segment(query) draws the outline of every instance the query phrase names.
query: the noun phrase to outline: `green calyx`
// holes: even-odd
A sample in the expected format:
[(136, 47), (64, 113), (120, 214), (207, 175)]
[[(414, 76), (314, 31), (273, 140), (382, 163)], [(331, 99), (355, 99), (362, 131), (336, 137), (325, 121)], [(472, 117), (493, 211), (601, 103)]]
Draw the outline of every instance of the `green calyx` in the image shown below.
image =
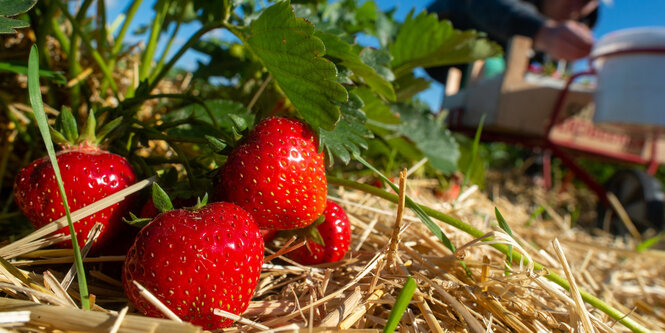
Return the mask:
[(205, 193), (203, 198), (197, 197), (197, 204), (191, 209), (197, 210), (202, 208), (207, 205), (208, 201), (208, 195), (209, 194)]
[(123, 216), (123, 220), (130, 225), (134, 227), (141, 228), (142, 228), (148, 224), (152, 221), (152, 218), (140, 218), (131, 212), (130, 213), (130, 219), (124, 218)]
[(77, 121), (70, 108), (64, 106), (56, 119), (55, 128), (49, 126), (49, 130), (54, 142), (62, 146), (80, 146), (84, 145), (91, 146), (97, 146), (115, 129), (122, 123), (122, 117), (116, 118), (106, 124), (101, 129), (97, 130), (97, 123), (94, 111), (90, 110), (85, 123), (79, 133)]
[(300, 239), (310, 240), (322, 246), (325, 246), (325, 243), (317, 227), (325, 221), (325, 216), (321, 215), (309, 225), (303, 228), (298, 229), (286, 230), (280, 231), (279, 236), (285, 238), (290, 238), (295, 235)]
[(165, 192), (156, 182), (152, 184), (152, 196), (153, 202), (155, 206), (161, 213), (173, 210), (173, 205), (170, 198), (166, 192)]

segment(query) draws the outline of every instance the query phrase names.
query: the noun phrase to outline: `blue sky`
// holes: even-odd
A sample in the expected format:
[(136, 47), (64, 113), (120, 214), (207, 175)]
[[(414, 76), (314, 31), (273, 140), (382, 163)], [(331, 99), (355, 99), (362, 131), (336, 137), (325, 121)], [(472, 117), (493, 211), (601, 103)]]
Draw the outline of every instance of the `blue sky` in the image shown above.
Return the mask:
[[(609, 32), (630, 27), (647, 26), (665, 26), (665, 0), (614, 0), (610, 5), (603, 3), (601, 6), (599, 20), (593, 31), (596, 40)], [(402, 20), (412, 8), (417, 12), (422, 11), (433, 0), (375, 0), (381, 9), (397, 8), (396, 17)], [(433, 82), (430, 88), (418, 96), (428, 103), (435, 110), (439, 108), (443, 93), (443, 85)], [(154, 2), (149, 0), (145, 0), (137, 16), (135, 27), (148, 22), (152, 17), (151, 7)], [(107, 0), (110, 22), (125, 9), (129, 1), (123, 0)], [(190, 69), (196, 68), (197, 60), (204, 60), (205, 57), (191, 50), (178, 64), (179, 67)], [(195, 25), (190, 25), (182, 27), (174, 44), (172, 52), (185, 42), (188, 37), (199, 27)], [(228, 35), (222, 30), (210, 32), (217, 37), (224, 37)], [(131, 37), (132, 41), (146, 40), (145, 38)], [(426, 75), (423, 70), (419, 70), (418, 75)], [(159, 48), (157, 55), (162, 54)]]

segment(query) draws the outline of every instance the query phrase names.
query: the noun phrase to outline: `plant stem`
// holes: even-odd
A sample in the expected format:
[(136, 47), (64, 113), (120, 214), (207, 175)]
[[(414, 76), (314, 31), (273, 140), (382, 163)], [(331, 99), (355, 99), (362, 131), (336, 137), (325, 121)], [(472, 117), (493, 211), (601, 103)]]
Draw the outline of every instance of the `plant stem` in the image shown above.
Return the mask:
[[(36, 44), (40, 52), (40, 60), (47, 64), (48, 68), (51, 68), (51, 59), (50, 54), (48, 49), (45, 45), (46, 41), (46, 37), (52, 29), (50, 19), (45, 20), (40, 20), (39, 29), (37, 32), (36, 40)], [(47, 18), (51, 18), (54, 17), (56, 8), (57, 8), (52, 0), (46, 3), (46, 10), (42, 15)]]
[(141, 67), (139, 71), (139, 80), (141, 81), (145, 80), (148, 76), (152, 67), (151, 62), (153, 61), (154, 55), (165, 18), (171, 2), (167, 0), (158, 0), (155, 17), (152, 23), (149, 39), (145, 50), (142, 57)]
[(219, 28), (224, 26), (224, 23), (214, 22), (214, 23), (206, 25), (202, 27), (192, 35), (189, 39), (178, 51), (150, 82), (148, 91), (152, 91), (156, 86), (159, 82), (166, 74), (184, 54), (188, 49), (192, 47), (195, 43), (199, 41), (202, 36), (206, 33), (214, 29)]
[[(97, 50), (93, 48), (89, 37), (82, 30), (78, 20), (76, 19), (68, 12), (65, 4), (58, 2), (59, 5), (64, 14), (71, 23), (75, 32), (72, 36), (80, 36), (83, 41), (92, 54), (93, 58), (103, 73), (106, 79), (110, 81), (111, 88), (117, 96), (118, 90), (108, 66), (106, 65), (106, 61)], [(78, 47), (78, 39), (72, 38), (70, 53), (76, 54), (76, 50)], [(79, 68), (77, 75), (80, 71), (80, 66), (77, 62), (76, 64)], [(70, 67), (71, 65), (71, 57), (70, 59)], [(72, 78), (77, 76), (73, 75)]]
[[(125, 18), (122, 25), (117, 37), (115, 39), (112, 50), (110, 56), (108, 60), (108, 66), (111, 71), (114, 71), (118, 56), (122, 48), (122, 44), (126, 33), (131, 23), (143, 0), (136, 0), (132, 1), (125, 14)], [(104, 93), (109, 85), (110, 81), (105, 76), (100, 92), (105, 95)]]
[(107, 41), (106, 18), (106, 12), (105, 1), (98, 1), (97, 2), (97, 44), (97, 48), (102, 50), (107, 48)]
[[(79, 48), (80, 46), (80, 36), (83, 32), (79, 29), (75, 29), (84, 18), (85, 20), (85, 14), (87, 10), (92, 3), (92, 0), (84, 0), (75, 18), (72, 17), (68, 9), (66, 4), (59, 0), (55, 0), (60, 8), (64, 15), (66, 15), (72, 25), (73, 29), (70, 38), (70, 45), (68, 57), (69, 75), (71, 79), (76, 77), (82, 70), (80, 64)], [(79, 84), (71, 87), (71, 105), (72, 109), (77, 110), (81, 101), (81, 92)]]
[[(70, 49), (70, 45), (69, 41), (67, 37), (60, 27), (59, 23), (55, 17), (52, 17), (50, 20), (51, 28), (53, 32), (54, 37), (57, 39), (60, 44), (61, 48), (62, 48), (69, 58)], [(52, 0), (55, 1), (59, 1), (57, 0)]]
[[(621, 323), (634, 332), (649, 332), (649, 330), (633, 320), (625, 314), (589, 293), (580, 289), (580, 293), (584, 301), (590, 304)], [(364, 184), (341, 178), (328, 176), (327, 180), (329, 184), (351, 188), (374, 195), (394, 203), (398, 203), (398, 196), (368, 184)], [(482, 237), (485, 233), (478, 229), (455, 218), (423, 205), (419, 205), (425, 213), (434, 218), (463, 231), (477, 238)], [(555, 273), (551, 269), (547, 269), (548, 274), (544, 275), (544, 277), (565, 289), (570, 290), (569, 282), (566, 279)], [(509, 251), (508, 246), (504, 244), (491, 244), (492, 247), (507, 255)], [(519, 253), (513, 253), (513, 262), (519, 262), (522, 260), (528, 263), (528, 259), (524, 257)], [(534, 261), (534, 268), (541, 271), (547, 267)]]
[[(174, 29), (168, 41), (163, 53), (153, 71), (150, 79), (152, 80), (163, 67), (167, 56), (172, 46), (181, 25), (181, 21), (182, 20), (178, 20)], [(184, 11), (182, 11), (180, 19), (181, 19), (184, 14)]]

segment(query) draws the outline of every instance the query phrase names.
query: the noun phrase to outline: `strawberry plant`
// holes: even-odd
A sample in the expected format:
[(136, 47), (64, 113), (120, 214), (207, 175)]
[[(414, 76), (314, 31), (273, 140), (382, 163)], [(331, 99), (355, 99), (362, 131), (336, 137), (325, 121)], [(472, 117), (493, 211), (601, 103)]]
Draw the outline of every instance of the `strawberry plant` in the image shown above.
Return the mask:
[[(145, 314), (161, 316), (137, 291), (132, 281), (140, 282), (181, 318), (214, 330), (232, 324), (214, 311), (218, 309), (238, 314), (246, 309), (261, 270), (262, 240), (251, 214), (258, 213), (257, 223), (277, 229), (307, 225), (323, 211), (327, 183), (355, 188), (398, 203), (398, 198), (380, 189), (348, 180), (359, 173), (369, 173), (361, 164), (377, 174), (428, 158), (427, 171), (438, 176), (453, 173), (460, 163), (459, 144), (445, 127), (445, 114), (434, 114), (415, 96), (428, 87), (428, 81), (415, 75), (416, 68), (467, 62), (499, 53), (499, 48), (476, 31), (459, 31), (432, 14), (411, 12), (401, 21), (390, 11), (379, 10), (376, 2), (345, 0), (329, 3), (242, 0), (214, 2), (195, 0), (155, 0), (149, 16), (141, 13), (142, 0), (129, 1), (121, 18), (109, 17), (105, 1), (82, 0), (73, 5), (65, 0), (0, 0), (0, 32), (13, 32), (0, 38), (0, 122), (3, 148), (0, 155), (0, 234), (7, 238), (21, 236), (12, 228), (26, 222), (31, 214), (46, 215), (45, 211), (20, 211), (26, 196), (11, 187), (21, 169), (43, 155), (44, 138), (56, 179), (62, 198), (80, 191), (67, 178), (66, 161), (56, 161), (47, 125), (62, 129), (62, 134), (52, 133), (55, 141), (76, 139), (74, 120), (98, 119), (109, 154), (125, 157), (140, 179), (175, 172), (173, 188), (189, 197), (208, 192), (238, 203), (215, 203), (195, 210), (173, 210), (160, 215), (140, 232), (127, 259), (123, 276), (127, 297)], [(243, 170), (237, 156), (270, 158), (247, 144), (282, 144), (272, 129), (263, 127), (277, 119), (288, 119), (304, 129), (299, 136), (285, 136), (283, 142), (298, 141), (308, 148), (295, 154), (310, 154), (312, 164), (288, 176), (286, 182), (272, 182), (270, 163)], [(480, 238), (484, 232), (444, 214), (419, 206), (407, 196), (404, 201), (448, 249), (455, 250), (453, 243), (429, 215)], [(224, 188), (224, 183), (238, 181), (242, 174), (283, 187), (296, 186), (278, 200), (280, 214), (269, 217), (278, 207), (248, 206), (248, 213), (238, 207), (270, 190), (243, 184)], [(617, 320), (632, 326), (631, 319), (585, 292), (581, 297)], [(82, 307), (89, 307), (81, 255), (73, 242)], [(210, 56), (191, 70), (177, 69), (192, 51)], [(293, 204), (305, 187), (318, 193), (310, 195), (304, 208)], [(133, 26), (145, 16), (150, 21), (134, 32), (143, 43), (128, 38)], [(564, 287), (571, 287), (563, 278), (550, 272), (545, 277)], [(377, 39), (373, 47), (358, 42), (361, 35)], [(32, 54), (29, 67), (24, 63), (34, 43), (40, 55)], [(255, 196), (230, 195), (234, 190), (254, 191)], [(26, 96), (25, 75), (29, 70), (30, 99)], [(65, 155), (82, 141), (61, 150), (60, 157)], [(312, 186), (298, 183), (301, 178), (318, 182)], [(511, 253), (506, 245), (492, 244), (502, 252)], [(237, 294), (223, 288), (231, 285), (241, 287)], [(52, 195), (53, 205), (41, 209), (56, 209), (58, 196)], [(468, 161), (462, 161), (462, 168), (475, 160), (473, 149)], [(401, 313), (397, 310), (389, 323), (396, 323)], [(68, 217), (68, 200), (62, 200)], [(283, 218), (294, 211), (302, 215)], [(70, 232), (75, 236), (74, 223), (70, 223)]]
[[(16, 163), (6, 164), (8, 155), (4, 155), (0, 169), (3, 214), (20, 207), (26, 214), (9, 214), (6, 220), (10, 226), (43, 214), (50, 220), (60, 217), (58, 197), (31, 211), (43, 189), (39, 187), (25, 195), (21, 184), (16, 191), (4, 190), (26, 164), (43, 153), (30, 108), (25, 106), (25, 90), (15, 75), (27, 72), (24, 49), (36, 43), (42, 68), (39, 72), (50, 124), (63, 130), (53, 138), (77, 141), (59, 152), (61, 158), (86, 141), (76, 140), (76, 120), (97, 119), (99, 123), (83, 131), (85, 135), (98, 127), (106, 139), (104, 155), (127, 159), (123, 166), (112, 166), (120, 175), (101, 174), (102, 181), (122, 187), (135, 179), (114, 183), (110, 178), (127, 176), (131, 167), (141, 179), (175, 169), (183, 181), (175, 186), (193, 196), (208, 192), (245, 208), (262, 229), (288, 229), (306, 226), (323, 214), (326, 197), (325, 167), (350, 170), (352, 157), (364, 154), (381, 165), (384, 150), (403, 163), (429, 156), (434, 171), (448, 173), (456, 167), (456, 144), (438, 117), (432, 116), (413, 97), (428, 85), (413, 73), (417, 67), (466, 62), (501, 52), (477, 32), (460, 32), (429, 14), (410, 14), (402, 24), (370, 0), (358, 8), (353, 0), (330, 5), (279, 1), (266, 5), (247, 0), (222, 2), (213, 6), (201, 0), (156, 0), (150, 22), (140, 32), (146, 46), (127, 44), (127, 36), (143, 1), (129, 2), (121, 20), (108, 17), (104, 1), (83, 0), (76, 8), (61, 0), (39, 1), (25, 17), (32, 28), (30, 35), (21, 30), (7, 39), (7, 49), (0, 52), (0, 82), (18, 82), (8, 88), (16, 93), (0, 94), (1, 124), (8, 123)], [(152, 316), (157, 314), (143, 302), (126, 281), (139, 280), (158, 295), (168, 295), (170, 289), (143, 279), (153, 273), (144, 265), (147, 248), (170, 245), (147, 239), (160, 224), (174, 225), (210, 211), (205, 208), (199, 211), (177, 211), (162, 214), (139, 234), (124, 275), (127, 289), (136, 306)], [(71, 196), (73, 210), (112, 192), (95, 188), (97, 197), (76, 186), (93, 180), (67, 170), (75, 165), (61, 159), (65, 192), (85, 195), (86, 199)], [(191, 322), (203, 316), (202, 324), (216, 328), (230, 324), (210, 313), (216, 305), (204, 303), (205, 314), (190, 311), (188, 295), (177, 295), (189, 304), (177, 313)], [(175, 67), (191, 49), (212, 56), (191, 74)], [(242, 312), (252, 293), (242, 293), (242, 304), (225, 301), (221, 306), (236, 313)], [(355, 37), (361, 33), (375, 36), (380, 44), (377, 49), (356, 43)], [(182, 26), (196, 29), (179, 48), (171, 50)], [(190, 279), (171, 285), (169, 272), (159, 278), (180, 293), (190, 289), (180, 287)], [(129, 218), (124, 205), (111, 208), (118, 218)], [(430, 36), (425, 44), (408, 42), (415, 36)], [(223, 30), (229, 37), (217, 39), (207, 33)], [(410, 122), (414, 119), (428, 125), (426, 131)], [(187, 251), (186, 263), (195, 262), (195, 255)], [(164, 48), (156, 47), (163, 36), (168, 40)], [(154, 254), (165, 255), (169, 249), (157, 248)], [(90, 218), (109, 217), (111, 210)], [(33, 177), (52, 177), (23, 175), (16, 182)], [(191, 275), (196, 265), (182, 270)], [(261, 203), (260, 196), (272, 196), (276, 196)], [(207, 207), (229, 207), (230, 202)], [(110, 169), (111, 164), (107, 158), (101, 162)], [(252, 267), (252, 274), (258, 274), (260, 267)], [(0, 11), (0, 20), (9, 14)], [(285, 150), (287, 159), (279, 158)]]

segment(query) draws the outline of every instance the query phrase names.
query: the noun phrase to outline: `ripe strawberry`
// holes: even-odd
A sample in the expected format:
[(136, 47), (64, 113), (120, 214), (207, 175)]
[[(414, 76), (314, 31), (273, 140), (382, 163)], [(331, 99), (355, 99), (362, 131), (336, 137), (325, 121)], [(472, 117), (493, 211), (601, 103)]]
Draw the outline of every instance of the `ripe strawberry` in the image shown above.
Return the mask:
[(344, 210), (336, 203), (327, 199), (327, 205), (324, 212), (325, 218), (324, 222), (318, 225), (317, 228), (325, 245), (319, 244), (308, 238), (306, 245), (286, 254), (288, 257), (303, 265), (313, 265), (338, 261), (344, 257), (349, 247), (351, 239), (351, 232), (349, 219)]
[(238, 314), (245, 311), (254, 292), (262, 266), (264, 246), (259, 230), (250, 214), (232, 203), (213, 203), (199, 209), (189, 210), (182, 209), (169, 211), (161, 214), (141, 230), (125, 261), (122, 280), (126, 294), (137, 309), (149, 316), (161, 317), (162, 313), (140, 296), (132, 280), (139, 282), (182, 319), (209, 329), (217, 329), (230, 326), (233, 321), (214, 315), (215, 308)]
[[(56, 155), (71, 212), (81, 208), (127, 187), (136, 181), (135, 173), (125, 158), (86, 144), (59, 151)], [(18, 172), (14, 186), (15, 199), (19, 208), (28, 218), (35, 228), (39, 228), (65, 215), (65, 211), (52, 166), (47, 157), (35, 161)], [(95, 253), (104, 248), (113, 246), (115, 237), (121, 233), (124, 223), (122, 219), (130, 210), (131, 200), (123, 200), (74, 224), (77, 235), (78, 242), (81, 247), (85, 244), (89, 232), (96, 222), (102, 222), (103, 228), (91, 251)], [(62, 247), (71, 247), (71, 241), (59, 243)], [(67, 226), (57, 231), (66, 234), (70, 234)]]
[(252, 214), (259, 227), (263, 229), (280, 230), (302, 228), (310, 224), (321, 215), (325, 207), (326, 191), (326, 180), (323, 153), (318, 153), (315, 135), (304, 123), (292, 119), (277, 117), (270, 117), (258, 124), (248, 137), (246, 141), (234, 149), (220, 172), (215, 196), (223, 200), (234, 202)]
[(274, 230), (261, 229), (260, 231), (263, 239), (264, 241), (264, 243), (268, 243), (272, 241), (276, 236), (278, 231)]

